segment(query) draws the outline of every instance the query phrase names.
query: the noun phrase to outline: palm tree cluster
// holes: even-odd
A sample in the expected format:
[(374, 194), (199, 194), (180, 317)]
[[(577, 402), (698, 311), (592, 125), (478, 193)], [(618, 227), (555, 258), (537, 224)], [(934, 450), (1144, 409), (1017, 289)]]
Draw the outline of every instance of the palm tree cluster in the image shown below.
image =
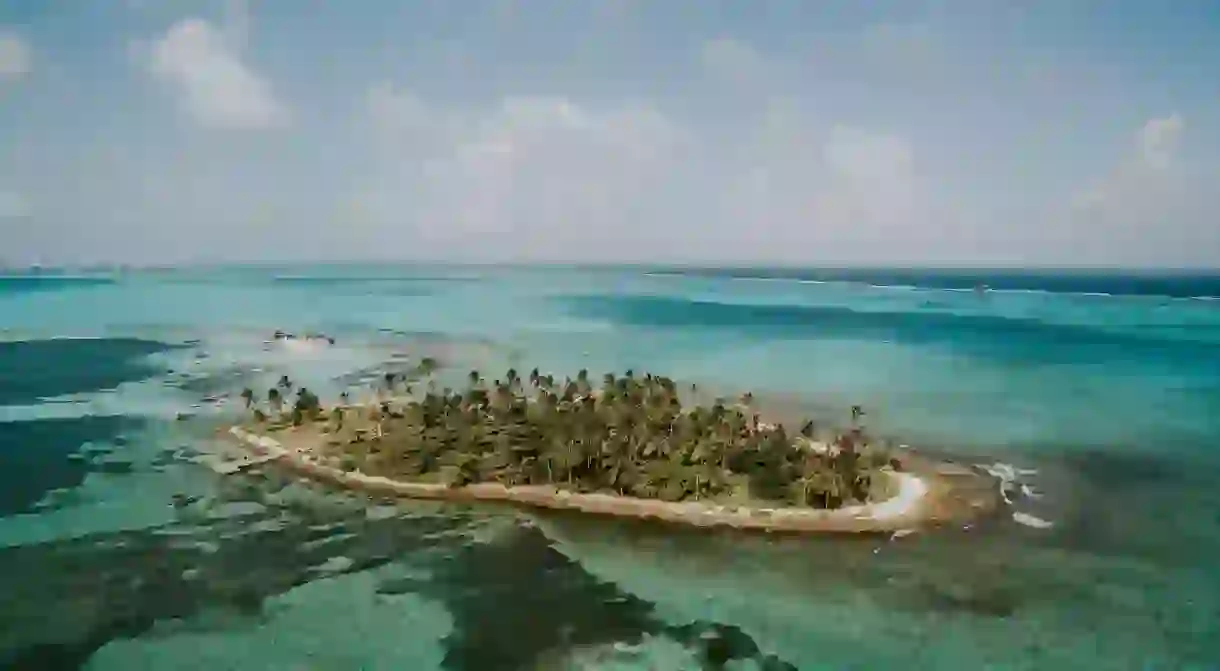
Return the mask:
[(355, 430), (346, 442), (336, 436), (344, 427), (345, 409), (337, 407), (324, 416), (315, 396), (302, 389), (292, 415), (296, 425), (303, 418), (326, 421), (331, 446), (341, 450), (342, 468), (404, 480), (441, 480), (455, 487), (477, 482), (496, 482), (506, 485), (554, 485), (574, 491), (598, 491), (665, 500), (749, 498), (783, 504), (835, 508), (854, 501), (867, 502), (876, 469), (888, 463), (883, 453), (871, 447), (858, 424), (835, 440), (831, 449), (815, 449), (813, 422), (806, 423), (798, 435), (790, 435), (783, 425), (762, 425), (749, 406), (752, 396), (744, 394), (742, 403), (684, 407), (673, 379), (645, 374), (604, 375), (596, 388), (585, 370), (561, 383), (535, 369), (524, 380), (512, 369), (489, 385), (477, 371), (471, 371), (465, 390), (426, 391), (401, 404), (386, 400), (369, 408), (367, 419), (375, 423), (374, 431)]
[[(284, 374), (277, 383), (267, 391), (266, 397), (271, 413), (270, 417), (282, 417), (286, 414), (284, 406), (287, 397), (296, 387), (297, 396), (287, 414), (293, 426), (300, 426), (307, 420), (315, 420), (321, 418), (323, 410), (319, 397), (304, 386), (298, 388), (288, 376)], [(259, 422), (268, 421), (269, 415), (258, 407), (258, 395), (250, 388), (244, 388), (239, 395), (247, 409), (251, 409), (255, 420)]]

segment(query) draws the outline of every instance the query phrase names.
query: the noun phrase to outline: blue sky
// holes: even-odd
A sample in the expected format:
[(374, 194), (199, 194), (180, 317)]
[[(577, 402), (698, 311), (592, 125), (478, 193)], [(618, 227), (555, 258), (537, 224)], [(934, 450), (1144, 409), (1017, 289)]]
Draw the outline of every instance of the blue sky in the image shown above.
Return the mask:
[(0, 256), (11, 262), (134, 262), (341, 259), (735, 261), (743, 262), (1198, 266), (1220, 265), (1220, 39), (1220, 5), (1204, 1), (1011, 3), (975, 1), (895, 2), (548, 0), (325, 2), (321, 0), (0, 2)]

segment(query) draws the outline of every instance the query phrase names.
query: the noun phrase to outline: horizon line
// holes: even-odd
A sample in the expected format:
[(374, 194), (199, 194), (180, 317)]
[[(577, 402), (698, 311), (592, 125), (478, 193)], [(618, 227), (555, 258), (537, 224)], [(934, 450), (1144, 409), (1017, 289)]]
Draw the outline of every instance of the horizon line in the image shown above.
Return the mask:
[(948, 261), (936, 262), (871, 262), (867, 263), (810, 261), (806, 262), (754, 260), (642, 261), (508, 260), (343, 259), (318, 260), (267, 259), (263, 260), (204, 260), (169, 263), (142, 263), (101, 261), (20, 266), (0, 263), (0, 277), (22, 277), (71, 273), (171, 271), (179, 270), (257, 269), (366, 266), (377, 267), (416, 267), (609, 270), (628, 269), (657, 272), (695, 270), (748, 271), (983, 271), (1080, 273), (1088, 272), (1220, 275), (1220, 268), (1213, 265), (1190, 265), (1056, 264)]

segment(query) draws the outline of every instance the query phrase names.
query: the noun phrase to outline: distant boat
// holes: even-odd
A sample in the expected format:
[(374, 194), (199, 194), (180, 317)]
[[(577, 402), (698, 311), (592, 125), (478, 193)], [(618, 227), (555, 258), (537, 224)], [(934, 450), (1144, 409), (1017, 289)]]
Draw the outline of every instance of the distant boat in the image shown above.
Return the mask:
[(323, 341), (330, 345), (335, 345), (335, 339), (325, 334), (317, 333), (307, 333), (302, 336), (300, 336), (277, 329), (273, 334), (272, 341), (285, 342), (293, 342), (318, 343)]
[(975, 293), (980, 295), (984, 294), (989, 291), (988, 285), (984, 284), (977, 284), (974, 288)]

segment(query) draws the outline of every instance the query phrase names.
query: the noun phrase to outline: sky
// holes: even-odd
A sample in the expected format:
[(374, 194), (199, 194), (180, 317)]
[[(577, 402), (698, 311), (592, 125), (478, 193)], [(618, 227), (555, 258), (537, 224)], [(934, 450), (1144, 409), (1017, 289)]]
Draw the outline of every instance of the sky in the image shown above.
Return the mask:
[(260, 261), (377, 260), (967, 265), (1220, 267), (1220, 5), (1209, 1), (1064, 0), (1053, 3), (923, 0), (868, 1), (422, 0), (396, 2), (299, 0), (143, 0), (32, 2), (0, 0), (0, 262), (165, 264)]

